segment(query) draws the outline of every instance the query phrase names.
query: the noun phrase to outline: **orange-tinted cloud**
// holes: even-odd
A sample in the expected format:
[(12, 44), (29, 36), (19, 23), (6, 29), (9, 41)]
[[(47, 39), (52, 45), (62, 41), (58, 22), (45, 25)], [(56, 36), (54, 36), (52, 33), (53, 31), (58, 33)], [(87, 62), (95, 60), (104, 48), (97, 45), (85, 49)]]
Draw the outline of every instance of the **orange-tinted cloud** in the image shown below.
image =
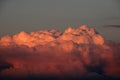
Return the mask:
[(5, 36), (0, 39), (0, 58), (4, 63), (1, 67), (5, 65), (11, 65), (4, 68), (2, 69), (0, 73), (0, 77), (4, 78), (8, 77), (9, 78), (18, 78), (16, 77), (25, 78), (29, 78), (33, 79), (37, 78), (42, 79), (53, 79), (68, 80), (73, 79), (71, 80), (81, 79), (86, 80), (84, 79), (89, 79), (91, 78), (92, 80), (99, 79), (101, 80), (106, 79), (110, 77), (115, 79), (119, 78), (120, 74), (120, 45), (110, 42), (106, 41), (101, 35), (96, 33), (93, 28), (90, 28), (84, 25), (76, 29), (70, 28), (66, 29), (65, 32), (62, 33), (55, 30), (49, 30), (51, 31), (45, 30), (28, 33), (24, 32), (24, 31), (12, 36)]

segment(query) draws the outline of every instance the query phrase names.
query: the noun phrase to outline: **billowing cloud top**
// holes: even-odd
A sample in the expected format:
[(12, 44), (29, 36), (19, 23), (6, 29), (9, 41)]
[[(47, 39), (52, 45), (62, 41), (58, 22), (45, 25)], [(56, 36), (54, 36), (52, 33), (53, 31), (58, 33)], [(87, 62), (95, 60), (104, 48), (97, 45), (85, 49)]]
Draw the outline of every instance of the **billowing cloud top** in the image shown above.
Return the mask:
[(42, 30), (34, 32), (28, 33), (23, 31), (19, 33), (12, 36), (6, 35), (8, 36), (3, 36), (0, 40), (0, 78), (1, 80), (13, 78), (16, 78), (17, 80), (21, 78), (30, 79), (36, 80), (37, 78), (41, 80), (41, 79), (54, 80), (101, 80), (120, 79), (120, 44), (114, 44), (116, 43), (106, 41), (103, 37), (94, 30), (94, 28), (90, 28), (85, 25), (83, 25), (75, 29), (70, 27), (63, 32), (63, 33), (53, 29), (54, 30)]
[(17, 34), (12, 36), (8, 36), (8, 35), (1, 38), (0, 43), (1, 46), (17, 45), (24, 45), (29, 47), (33, 47), (41, 45), (45, 45), (54, 44), (50, 46), (57, 45), (57, 43), (61, 43), (65, 41), (71, 41), (76, 44), (90, 44), (103, 45), (104, 43), (104, 39), (101, 35), (96, 33), (94, 29), (95, 28), (90, 28), (85, 25), (83, 25), (81, 26), (79, 28), (75, 29), (70, 27), (63, 32), (64, 33), (59, 32), (56, 30), (42, 30), (35, 32), (27, 33), (23, 31)]

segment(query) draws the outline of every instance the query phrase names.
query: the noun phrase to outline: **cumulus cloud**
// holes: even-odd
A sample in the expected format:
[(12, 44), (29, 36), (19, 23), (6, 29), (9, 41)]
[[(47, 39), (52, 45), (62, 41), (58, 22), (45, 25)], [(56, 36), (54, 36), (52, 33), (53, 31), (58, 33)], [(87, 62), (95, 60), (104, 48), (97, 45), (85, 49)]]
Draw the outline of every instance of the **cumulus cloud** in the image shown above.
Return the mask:
[[(0, 72), (1, 78), (6, 79), (14, 78), (41, 79), (50, 79), (55, 80), (53, 79), (66, 80), (73, 80), (84, 79), (82, 80), (89, 79), (95, 80), (112, 79), (118, 79), (120, 75), (120, 45), (110, 42), (106, 41), (103, 37), (94, 30), (94, 28), (90, 28), (85, 25), (83, 25), (76, 29), (70, 27), (67, 29), (62, 33), (56, 30), (42, 30), (34, 32), (28, 33), (27, 33), (23, 31), (19, 33), (12, 36), (6, 35), (8, 36), (3, 36), (0, 40), (0, 57), (2, 64), (0, 66), (2, 69)], [(1, 67), (3, 66), (4, 68)]]

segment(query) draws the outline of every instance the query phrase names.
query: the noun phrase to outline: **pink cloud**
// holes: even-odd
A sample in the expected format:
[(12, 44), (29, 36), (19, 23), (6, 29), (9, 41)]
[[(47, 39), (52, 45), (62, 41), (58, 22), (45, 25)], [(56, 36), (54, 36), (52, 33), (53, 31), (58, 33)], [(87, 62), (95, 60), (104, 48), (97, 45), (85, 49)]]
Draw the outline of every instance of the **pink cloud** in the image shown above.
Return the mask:
[(95, 33), (94, 29), (90, 28), (85, 25), (82, 26), (76, 29), (70, 28), (66, 29), (65, 32), (62, 33), (55, 30), (44, 30), (36, 32), (27, 33), (25, 32), (21, 32), (15, 35), (11, 36), (5, 36), (0, 39), (0, 53), (2, 61), (6, 61), (7, 62), (2, 65), (11, 64), (12, 66), (13, 67), (5, 68), (0, 72), (0, 77), (5, 78), (3, 77), (14, 78), (21, 77), (46, 79), (46, 78), (50, 79), (52, 78), (64, 80), (68, 79), (85, 79), (89, 78), (94, 79), (104, 79), (107, 77), (119, 78), (120, 74), (120, 53), (120, 45), (106, 41), (102, 35)]

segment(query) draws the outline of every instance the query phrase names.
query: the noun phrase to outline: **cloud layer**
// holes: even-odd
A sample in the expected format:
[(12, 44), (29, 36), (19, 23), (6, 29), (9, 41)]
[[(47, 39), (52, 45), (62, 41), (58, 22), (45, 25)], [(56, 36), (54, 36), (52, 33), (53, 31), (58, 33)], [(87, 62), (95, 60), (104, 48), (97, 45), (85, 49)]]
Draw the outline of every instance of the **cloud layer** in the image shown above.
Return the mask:
[(87, 27), (86, 25), (82, 25), (82, 26), (76, 29), (70, 27), (67, 29), (62, 33), (56, 30), (44, 30), (28, 33), (27, 33), (23, 31), (15, 35), (11, 36), (8, 35), (1, 38), (0, 41), (0, 62), (1, 60), (0, 68), (0, 72), (1, 78), (9, 78), (7, 79), (14, 78), (18, 78), (37, 79), (35, 78), (44, 79), (54, 79), (67, 80), (73, 79), (71, 80), (82, 79), (102, 80), (105, 79), (118, 79), (120, 75), (120, 44), (116, 44), (111, 42), (106, 41), (105, 39), (92, 28)]

